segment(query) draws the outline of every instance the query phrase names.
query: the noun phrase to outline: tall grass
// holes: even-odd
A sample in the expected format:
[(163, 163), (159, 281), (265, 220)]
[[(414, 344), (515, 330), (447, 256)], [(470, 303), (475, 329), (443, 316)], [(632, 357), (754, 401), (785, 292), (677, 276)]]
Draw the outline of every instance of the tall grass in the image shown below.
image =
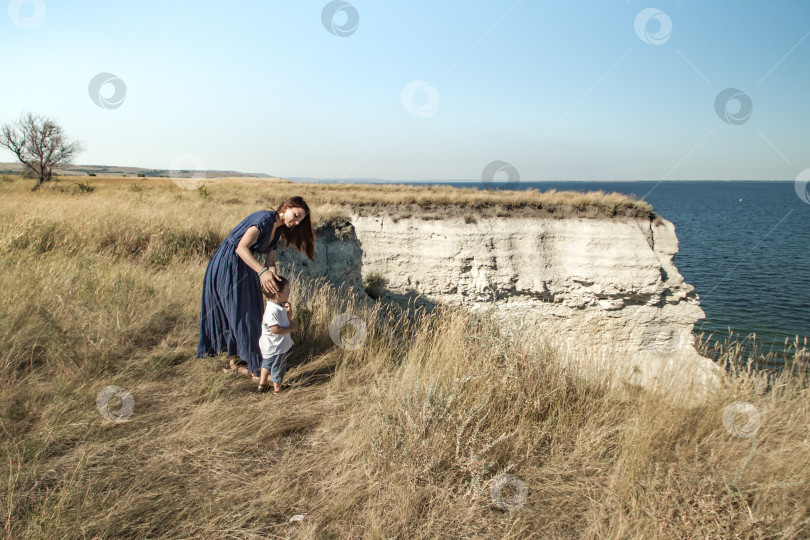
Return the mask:
[[(86, 195), (12, 193), (1, 203), (0, 302), (0, 418), (2, 422), (0, 511), (5, 535), (12, 538), (277, 538), (445, 538), (468, 537), (517, 538), (802, 538), (810, 535), (810, 451), (810, 404), (806, 371), (789, 367), (777, 376), (752, 367), (740, 348), (727, 348), (721, 361), (729, 367), (721, 389), (697, 406), (676, 406), (653, 394), (623, 392), (609, 381), (583, 379), (559, 361), (559, 354), (536, 328), (509, 336), (485, 316), (446, 306), (411, 317), (318, 280), (292, 278), (292, 300), (301, 329), (295, 333), (287, 379), (293, 389), (278, 396), (254, 393), (255, 382), (220, 372), (226, 358), (195, 359), (202, 277), (211, 247), (257, 202), (251, 188), (228, 187), (245, 203), (220, 203), (216, 185), (208, 198), (170, 188), (147, 188), (148, 202), (138, 202), (140, 192), (102, 187)], [(109, 384), (125, 388), (134, 399), (134, 412), (127, 422), (106, 421), (95, 407), (98, 393)], [(344, 326), (336, 345), (329, 327), (343, 312), (359, 317), (361, 336)], [(728, 414), (746, 402), (760, 415), (756, 431), (744, 430), (748, 416)], [(156, 242), (159, 234), (192, 240)]]
[(718, 360), (733, 358), (745, 358), (753, 367), (772, 370), (780, 370), (786, 365), (794, 365), (803, 369), (810, 369), (810, 350), (806, 337), (801, 339), (796, 335), (792, 340), (786, 337), (782, 344), (772, 343), (766, 347), (755, 333), (745, 336), (738, 336), (730, 329), (722, 338), (710, 333), (697, 333), (696, 346), (699, 352), (704, 356)]

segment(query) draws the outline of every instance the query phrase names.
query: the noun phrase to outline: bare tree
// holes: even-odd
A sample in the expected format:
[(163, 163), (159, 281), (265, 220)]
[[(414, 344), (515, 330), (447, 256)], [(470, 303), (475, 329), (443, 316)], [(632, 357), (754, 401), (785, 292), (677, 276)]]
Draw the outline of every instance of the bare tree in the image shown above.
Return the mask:
[(54, 168), (70, 165), (74, 157), (84, 149), (79, 140), (68, 140), (60, 126), (52, 119), (28, 112), (22, 115), (19, 121), (5, 124), (0, 129), (0, 144), (13, 152), (24, 166), (25, 176), (38, 179), (32, 190), (37, 190), (43, 182), (51, 181)]

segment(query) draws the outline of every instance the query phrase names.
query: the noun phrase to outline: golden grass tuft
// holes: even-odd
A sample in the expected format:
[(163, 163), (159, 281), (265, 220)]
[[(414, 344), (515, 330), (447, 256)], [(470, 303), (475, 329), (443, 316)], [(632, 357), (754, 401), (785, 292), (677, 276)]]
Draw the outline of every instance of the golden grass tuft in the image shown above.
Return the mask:
[[(0, 185), (4, 198), (0, 206), (0, 374), (5, 382), (0, 390), (0, 472), (4, 481), (0, 505), (7, 538), (289, 538), (524, 538), (802, 538), (810, 535), (810, 452), (808, 374), (797, 359), (779, 375), (753, 369), (737, 348), (723, 352), (730, 367), (722, 388), (701, 405), (680, 408), (642, 392), (629, 397), (605, 381), (587, 382), (561, 366), (539, 330), (509, 337), (490, 319), (445, 305), (411, 319), (321, 281), (304, 281), (292, 275), (292, 299), (301, 328), (295, 335), (287, 380), (294, 388), (279, 396), (257, 394), (250, 379), (221, 373), (226, 358), (195, 359), (202, 277), (211, 246), (260, 202), (242, 186), (213, 186), (208, 198), (169, 185), (134, 191), (120, 185), (80, 195), (48, 190), (33, 195), (13, 182)], [(98, 392), (112, 384), (126, 389), (134, 399), (134, 412), (127, 422), (111, 423), (96, 410)], [(335, 315), (351, 312), (366, 322), (367, 336), (358, 349), (337, 347), (328, 332)], [(733, 435), (722, 416), (734, 402), (750, 402), (762, 416), (751, 438)], [(490, 489), (503, 474), (515, 475), (527, 488), (525, 499), (514, 499), (512, 512), (501, 507), (517, 494), (512, 484), (493, 499)]]

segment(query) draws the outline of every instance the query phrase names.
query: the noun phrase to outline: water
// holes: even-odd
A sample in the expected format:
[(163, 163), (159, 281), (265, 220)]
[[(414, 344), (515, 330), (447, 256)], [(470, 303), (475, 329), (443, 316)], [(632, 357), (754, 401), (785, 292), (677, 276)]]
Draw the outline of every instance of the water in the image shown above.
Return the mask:
[[(707, 317), (696, 324), (696, 331), (712, 334), (714, 341), (724, 341), (732, 331), (734, 340), (756, 333), (757, 341), (767, 350), (782, 351), (785, 339), (810, 338), (810, 206), (797, 196), (793, 182), (737, 182), (651, 181), (644, 182), (521, 182), (514, 188), (520, 190), (529, 188), (585, 191), (596, 190), (632, 194), (649, 202), (657, 214), (674, 223), (680, 247), (674, 262), (687, 282), (694, 286)], [(483, 183), (435, 182), (436, 183), (484, 189)]]

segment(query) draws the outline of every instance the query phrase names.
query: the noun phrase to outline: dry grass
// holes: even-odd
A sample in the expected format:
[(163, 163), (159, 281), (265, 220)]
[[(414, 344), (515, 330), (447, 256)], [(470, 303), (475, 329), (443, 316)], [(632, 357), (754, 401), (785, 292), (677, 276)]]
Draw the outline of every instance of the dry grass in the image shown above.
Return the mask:
[[(810, 534), (810, 403), (806, 373), (796, 364), (777, 376), (750, 369), (743, 358), (725, 355), (731, 366), (723, 388), (705, 403), (691, 408), (674, 407), (649, 394), (626, 397), (607, 383), (587, 383), (561, 367), (540, 333), (506, 337), (492, 321), (457, 309), (442, 308), (409, 321), (376, 304), (347, 295), (322, 282), (293, 279), (292, 298), (302, 330), (295, 334), (288, 380), (294, 388), (279, 396), (256, 394), (250, 380), (221, 374), (222, 358), (195, 359), (200, 295), (207, 250), (258, 202), (238, 187), (213, 186), (208, 197), (168, 186), (139, 192), (102, 187), (83, 195), (47, 191), (35, 194), (1, 183), (4, 197), (0, 207), (0, 367), (1, 471), (4, 481), (0, 505), (7, 538), (360, 538), (574, 538), (804, 538)], [(125, 388), (134, 397), (134, 412), (128, 422), (110, 423), (96, 411), (96, 395), (109, 384)], [(334, 316), (351, 311), (367, 323), (368, 335), (358, 349), (337, 347), (327, 333)], [(759, 428), (750, 439), (734, 436), (723, 424), (723, 411), (737, 401), (751, 403), (762, 414)], [(503, 472), (517, 476), (528, 490), (512, 512), (501, 509), (488, 491)], [(509, 500), (514, 488), (506, 486), (500, 495)], [(305, 514), (301, 522), (288, 523), (294, 514)]]
[(572, 217), (595, 218), (631, 218), (654, 219), (654, 214), (649, 204), (618, 193), (561, 191), (551, 190), (543, 192), (533, 189), (518, 191), (496, 190), (482, 190), (449, 186), (370, 185), (346, 185), (298, 184), (299, 191), (308, 200), (322, 201), (335, 205), (345, 205), (361, 215), (393, 214), (402, 217), (421, 217), (428, 219), (465, 216), (480, 217), (530, 217), (565, 218)]
[[(108, 196), (128, 188), (143, 198), (153, 197), (156, 193), (189, 191), (196, 194), (200, 192), (214, 203), (234, 205), (244, 202), (269, 204), (282, 199), (274, 193), (302, 195), (311, 207), (317, 207), (328, 216), (355, 213), (363, 215), (377, 215), (381, 214), (428, 219), (440, 219), (444, 217), (540, 217), (561, 219), (571, 217), (594, 219), (622, 219), (631, 218), (654, 219), (655, 215), (650, 204), (620, 193), (586, 192), (527, 189), (522, 191), (494, 190), (482, 190), (449, 186), (419, 186), (395, 184), (372, 185), (364, 184), (332, 184), (294, 183), (281, 179), (219, 178), (205, 179), (200, 190), (193, 189), (197, 184), (191, 180), (181, 180), (189, 190), (176, 186), (171, 179), (161, 178), (82, 177), (63, 177), (58, 184), (48, 187), (49, 191), (77, 192), (79, 185), (93, 187)], [(23, 191), (26, 183), (18, 181), (14, 184), (18, 192)], [(5, 190), (14, 189), (6, 185)]]

